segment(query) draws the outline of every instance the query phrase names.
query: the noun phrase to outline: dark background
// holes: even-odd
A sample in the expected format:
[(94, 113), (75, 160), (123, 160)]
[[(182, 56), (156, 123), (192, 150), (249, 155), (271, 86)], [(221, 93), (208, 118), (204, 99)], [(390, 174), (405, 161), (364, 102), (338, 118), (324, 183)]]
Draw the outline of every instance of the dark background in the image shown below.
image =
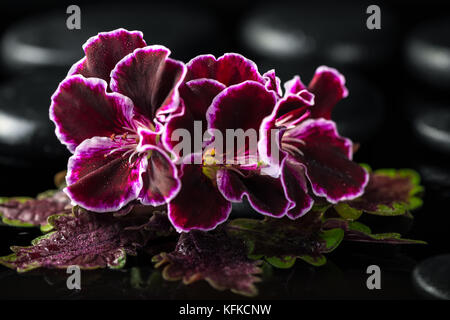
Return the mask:
[[(342, 134), (362, 144), (354, 160), (370, 164), (374, 168), (412, 168), (420, 172), (426, 189), (423, 208), (417, 211), (413, 221), (403, 217), (387, 218), (367, 217), (367, 221), (375, 231), (399, 231), (407, 237), (428, 241), (426, 246), (397, 247), (345, 244), (330, 256), (330, 263), (318, 271), (300, 264), (288, 271), (276, 271), (260, 286), (262, 298), (420, 298), (411, 283), (411, 271), (418, 262), (430, 256), (449, 252), (449, 210), (447, 204), (450, 199), (450, 63), (432, 64), (440, 58), (412, 44), (416, 42), (442, 52), (450, 60), (450, 24), (450, 4), (446, 1), (354, 1), (277, 1), (271, 4), (264, 1), (135, 1), (79, 1), (75, 3), (60, 1), (25, 2), (21, 1), (2, 1), (0, 27), (2, 54), (0, 73), (0, 190), (1, 196), (32, 195), (53, 187), (53, 174), (64, 169), (69, 154), (54, 137), (53, 124), (47, 119), (50, 97), (73, 63), (82, 57), (81, 44), (99, 31), (107, 31), (121, 26), (144, 31), (146, 44), (162, 44), (171, 48), (173, 57), (186, 62), (197, 54), (235, 52), (241, 53), (255, 61), (263, 72), (274, 67), (284, 83), (297, 73), (307, 83), (316, 67), (323, 64), (338, 68), (346, 77), (350, 96), (337, 105), (334, 117)], [(131, 267), (140, 267), (145, 278), (154, 274), (148, 256), (130, 260), (126, 270), (118, 272), (106, 271), (92, 272), (86, 282), (87, 289), (77, 293), (67, 292), (63, 274), (55, 271), (41, 271), (23, 276), (0, 267), (1, 297), (148, 298), (219, 298), (236, 297), (229, 293), (217, 293), (202, 282), (186, 289), (181, 285), (161, 282), (155, 272), (153, 287), (140, 290), (130, 288)], [(38, 231), (0, 227), (0, 255), (8, 254), (10, 245), (27, 245)], [(278, 35), (289, 34), (294, 42), (306, 34), (305, 42), (283, 55), (277, 49), (270, 51), (260, 46), (269, 29)], [(382, 290), (375, 292), (365, 288), (365, 268), (372, 263), (380, 265), (384, 273)], [(365, 23), (368, 16), (366, 9), (372, 3), (381, 7), (382, 30), (367, 30)], [(66, 30), (66, 9), (72, 3), (81, 7), (81, 30)], [(431, 135), (424, 132), (422, 120), (438, 134)], [(23, 45), (20, 53), (11, 43)], [(40, 60), (36, 60), (36, 52), (43, 54)], [(416, 60), (408, 59), (412, 53)]]

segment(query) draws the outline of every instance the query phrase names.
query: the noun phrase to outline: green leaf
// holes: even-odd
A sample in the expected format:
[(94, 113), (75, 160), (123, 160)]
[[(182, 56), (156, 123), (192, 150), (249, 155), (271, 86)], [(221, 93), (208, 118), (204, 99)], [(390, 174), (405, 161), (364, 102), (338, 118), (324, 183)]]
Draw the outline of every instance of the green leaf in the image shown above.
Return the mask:
[(19, 272), (25, 272), (39, 267), (54, 268), (65, 268), (71, 265), (77, 265), (83, 269), (109, 268), (114, 269), (122, 268), (125, 264), (127, 254), (136, 254), (136, 249), (145, 245), (148, 241), (169, 230), (171, 224), (166, 215), (151, 212), (131, 212), (126, 215), (117, 217), (110, 213), (94, 213), (75, 207), (73, 213), (54, 215), (48, 218), (48, 223), (54, 230), (33, 240), (30, 246), (25, 247), (11, 246), (13, 254), (0, 258), (0, 264), (15, 269)]
[(4, 197), (0, 197), (0, 217), (2, 218), (2, 222), (10, 226), (19, 227), (34, 227), (34, 224), (10, 217), (10, 218), (6, 217), (2, 211), (2, 205), (4, 205), (8, 203), (13, 201), (18, 203), (19, 204), (25, 203), (26, 202), (30, 200), (32, 200), (32, 198), (28, 197), (10, 197), (12, 198)]
[(327, 253), (331, 252), (332, 251), (337, 248), (342, 241), (344, 237), (345, 231), (339, 228), (335, 228), (333, 229), (325, 230), (320, 233), (320, 237), (325, 240), (325, 248), (323, 248), (322, 252)]
[(355, 222), (350, 222), (348, 225), (349, 230), (357, 231), (362, 232), (367, 234), (371, 234), (372, 233), (371, 229), (367, 226), (360, 222), (354, 221)]
[(354, 240), (357, 241), (370, 242), (379, 242), (395, 244), (426, 244), (426, 242), (419, 240), (405, 239), (401, 237), (401, 234), (397, 233), (386, 233), (372, 234), (371, 229), (367, 226), (359, 222), (350, 222), (348, 227), (350, 231), (353, 235)]
[(360, 242), (369, 242), (391, 244), (426, 244), (426, 242), (419, 240), (406, 239), (402, 238), (400, 234), (396, 233), (387, 233), (373, 234), (370, 228), (364, 224), (360, 222), (354, 221), (350, 221), (343, 219), (336, 218), (332, 218), (324, 221), (324, 228), (332, 230), (339, 228), (344, 232), (344, 240)]
[(361, 210), (355, 209), (351, 207), (348, 203), (342, 202), (335, 205), (334, 208), (339, 215), (343, 218), (349, 220), (357, 220), (362, 215), (363, 211)]
[(358, 219), (362, 212), (377, 215), (386, 216), (407, 215), (408, 212), (422, 206), (422, 200), (419, 196), (424, 190), (420, 183), (420, 177), (418, 173), (413, 170), (407, 169), (402, 169), (398, 170), (392, 169), (381, 169), (370, 173), (370, 179), (363, 195), (356, 199), (340, 203), (334, 207), (338, 214), (342, 217), (349, 220), (354, 220)]
[(327, 261), (326, 257), (323, 255), (314, 256), (306, 255), (305, 255), (297, 257), (308, 263), (316, 267), (319, 267), (325, 265)]
[(273, 266), (277, 268), (283, 269), (287, 269), (292, 267), (295, 263), (296, 259), (296, 257), (288, 256), (284, 256), (286, 257), (271, 257), (264, 259)]
[(41, 232), (46, 233), (52, 230), (53, 230), (54, 226), (48, 223), (44, 225), (41, 225), (40, 228)]
[(2, 222), (8, 225), (18, 227), (29, 227), (42, 226), (44, 231), (50, 227), (45, 225), (47, 225), (47, 218), (52, 215), (63, 212), (70, 212), (70, 200), (62, 191), (56, 190), (49, 190), (38, 195), (35, 199), (27, 197), (0, 198), (0, 215), (2, 218)]
[(287, 218), (276, 219), (267, 217), (263, 220), (247, 219), (237, 219), (230, 222), (224, 228), (230, 236), (243, 240), (247, 245), (249, 257), (255, 259), (260, 259), (264, 257), (266, 261), (275, 267), (282, 268), (288, 268), (293, 266), (297, 257), (303, 257), (304, 260), (315, 265), (323, 263), (324, 259), (320, 257), (321, 253), (330, 252), (340, 244), (344, 234), (341, 229), (321, 231), (323, 213), (329, 206), (321, 206), (314, 208), (304, 216), (296, 220), (292, 220)]

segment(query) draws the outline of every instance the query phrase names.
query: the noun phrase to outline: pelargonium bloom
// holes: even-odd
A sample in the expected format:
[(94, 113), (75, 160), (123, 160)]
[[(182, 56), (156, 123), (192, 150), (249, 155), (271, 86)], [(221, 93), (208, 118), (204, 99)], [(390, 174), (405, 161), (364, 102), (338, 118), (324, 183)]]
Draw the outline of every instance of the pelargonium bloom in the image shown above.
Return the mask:
[[(319, 67), (308, 87), (304, 86), (298, 75), (285, 84), (285, 96), (277, 102), (272, 116), (267, 118), (261, 129), (261, 139), (259, 147), (264, 159), (269, 163), (275, 154), (280, 160), (274, 164), (275, 169), (279, 172), (288, 197), (296, 205), (290, 209), (288, 215), (292, 218), (298, 217), (309, 211), (313, 203), (313, 198), (308, 191), (309, 186), (315, 196), (323, 197), (329, 202), (333, 203), (356, 198), (362, 194), (368, 181), (368, 173), (360, 166), (352, 161), (352, 143), (349, 139), (339, 136), (334, 122), (330, 120), (332, 110), (336, 103), (347, 95), (344, 77), (334, 69), (326, 67)], [(279, 139), (270, 140), (271, 130), (276, 128), (283, 129)]]
[[(209, 230), (214, 228), (220, 223), (226, 220), (231, 210), (231, 202), (242, 202), (244, 195), (248, 198), (250, 205), (257, 211), (263, 214), (278, 217), (285, 215), (290, 204), (286, 196), (280, 179), (261, 174), (261, 168), (257, 155), (252, 154), (249, 145), (245, 145), (243, 150), (227, 150), (221, 153), (215, 148), (215, 144), (212, 142), (205, 146), (203, 153), (197, 153), (186, 158), (191, 161), (182, 163), (180, 176), (182, 187), (179, 193), (168, 205), (169, 218), (177, 229), (187, 231), (193, 229)], [(276, 100), (275, 94), (267, 89), (260, 83), (253, 81), (246, 81), (231, 86), (222, 91), (213, 99), (203, 115), (203, 119), (207, 124), (208, 128), (220, 132), (223, 137), (228, 138), (224, 131), (231, 129), (253, 130), (258, 133), (265, 117), (270, 115)], [(210, 89), (208, 82), (202, 80), (188, 82), (187, 87), (199, 92)], [(231, 157), (233, 164), (225, 161)]]
[[(203, 136), (204, 133), (208, 127), (205, 116), (206, 112), (212, 101), (217, 95), (228, 87), (242, 83), (246, 81), (253, 81), (263, 85), (268, 89), (280, 94), (282, 93), (279, 87), (280, 81), (276, 77), (273, 69), (261, 76), (255, 63), (239, 54), (233, 53), (227, 53), (220, 57), (216, 58), (209, 54), (197, 56), (187, 63), (187, 72), (183, 83), (180, 87), (181, 102), (177, 111), (172, 112), (167, 122), (167, 129), (163, 134), (163, 142), (170, 151), (179, 142), (173, 139), (173, 132), (177, 129), (183, 128), (189, 132), (191, 137), (199, 134)], [(191, 150), (192, 153), (201, 152), (204, 146), (192, 143)], [(201, 123), (202, 132), (196, 132), (194, 126), (194, 121)]]
[(107, 32), (90, 39), (84, 46), (86, 57), (72, 67), (67, 78), (62, 82), (53, 96), (49, 116), (56, 126), (55, 132), (62, 143), (74, 154), (69, 160), (66, 192), (74, 203), (92, 211), (101, 212), (118, 210), (133, 200), (140, 200), (143, 204), (160, 205), (169, 201), (173, 198), (180, 188), (180, 182), (177, 176), (177, 170), (159, 141), (163, 128), (159, 121), (164, 119), (165, 115), (176, 109), (179, 103), (178, 88), (186, 72), (185, 64), (169, 58), (170, 51), (162, 46), (146, 46), (140, 32), (129, 32), (123, 29)]
[[(163, 139), (168, 149), (173, 149), (179, 142), (172, 138), (177, 129), (188, 130), (190, 138), (199, 134), (203, 137), (206, 130), (215, 130), (225, 137), (227, 129), (240, 129), (244, 131), (251, 129), (258, 135), (263, 119), (270, 115), (281, 91), (276, 89), (277, 80), (273, 72), (261, 76), (253, 62), (238, 54), (227, 54), (217, 59), (211, 55), (198, 56), (187, 64), (187, 73), (185, 81), (180, 88), (180, 109), (169, 117)], [(249, 144), (243, 150), (233, 151), (231, 155), (215, 149), (213, 141), (216, 137), (212, 136), (212, 140), (199, 144), (192, 143), (191, 149), (184, 155), (188, 162), (181, 165), (180, 178), (182, 182), (182, 188), (179, 193), (168, 205), (169, 217), (178, 230), (202, 229), (207, 230), (226, 220), (231, 210), (231, 202), (241, 202), (245, 194), (255, 210), (264, 214), (279, 217), (286, 213), (289, 205), (280, 180), (261, 174), (261, 167), (256, 155), (251, 152)], [(194, 121), (201, 123), (201, 132), (195, 132)], [(225, 156), (231, 157), (235, 164), (226, 163)]]
[[(339, 137), (333, 122), (329, 120), (332, 108), (346, 93), (343, 77), (332, 69), (320, 68), (308, 87), (303, 86), (298, 76), (285, 84), (286, 93), (283, 97), (279, 79), (273, 70), (261, 75), (253, 62), (238, 54), (226, 54), (218, 58), (211, 55), (198, 56), (185, 65), (169, 58), (170, 50), (161, 46), (147, 46), (140, 32), (118, 29), (92, 38), (83, 46), (86, 56), (74, 65), (53, 96), (49, 115), (56, 125), (56, 134), (74, 155), (69, 160), (66, 192), (74, 203), (92, 211), (117, 211), (135, 199), (146, 205), (155, 206), (168, 203), (168, 216), (178, 231), (196, 229), (209, 230), (226, 220), (231, 210), (231, 202), (241, 202), (245, 195), (254, 209), (263, 214), (275, 217), (288, 216), (294, 220), (310, 209), (314, 201), (308, 190), (332, 203), (353, 198), (361, 194), (367, 181), (367, 173), (351, 160), (352, 153), (350, 140)], [(255, 141), (246, 141), (231, 150), (218, 150), (217, 143), (225, 136), (222, 146), (238, 138), (227, 136), (228, 130), (255, 131)], [(186, 152), (178, 158), (174, 148), (179, 144), (173, 136), (178, 129), (184, 129), (194, 139)], [(178, 170), (173, 161), (185, 159)], [(273, 129), (277, 129), (275, 140), (269, 139)], [(199, 133), (202, 139), (199, 145), (195, 138)], [(194, 125), (201, 122), (200, 130)]]

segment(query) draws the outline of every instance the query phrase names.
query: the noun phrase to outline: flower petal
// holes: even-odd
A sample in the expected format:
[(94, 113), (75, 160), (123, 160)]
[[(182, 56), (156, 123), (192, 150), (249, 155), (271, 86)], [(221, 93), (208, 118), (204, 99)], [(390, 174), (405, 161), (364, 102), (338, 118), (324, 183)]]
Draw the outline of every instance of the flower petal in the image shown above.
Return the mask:
[(183, 63), (169, 58), (170, 50), (162, 46), (155, 45), (137, 49), (132, 53), (128, 55), (119, 62), (111, 73), (111, 90), (127, 95), (134, 103), (135, 107), (135, 111), (144, 117), (151, 120), (158, 116), (162, 116), (177, 109), (179, 102), (179, 96), (178, 89), (186, 73), (186, 68)]
[(102, 212), (117, 211), (131, 201), (136, 199), (143, 186), (143, 182), (141, 176), (146, 169), (147, 165), (147, 161), (146, 157), (138, 157), (135, 161), (130, 163), (128, 155), (124, 154), (126, 149), (111, 152), (121, 146), (110, 138), (96, 137), (84, 141), (77, 148), (74, 155), (69, 159), (68, 166), (68, 172), (66, 178), (68, 187), (64, 190), (74, 203), (86, 209), (97, 212)]
[(266, 81), (265, 86), (267, 90), (269, 90), (273, 91), (277, 94), (278, 98), (282, 96), (282, 92), (280, 84), (281, 83), (280, 78), (276, 76), (275, 71), (274, 69), (267, 71), (263, 76), (264, 80)]
[(50, 119), (55, 123), (56, 127), (55, 132), (60, 141), (66, 145), (71, 152), (74, 152), (76, 147), (84, 140), (97, 136), (109, 137), (113, 134), (121, 134), (125, 132), (124, 127), (132, 128), (133, 104), (130, 99), (117, 93), (106, 93), (106, 87), (107, 85), (105, 81), (94, 78), (87, 79), (81, 76), (77, 75), (65, 79), (59, 86), (57, 90), (52, 97), (52, 102), (50, 108)]
[(314, 96), (305, 89), (296, 94), (290, 94), (279, 100), (278, 101), (271, 115), (264, 119), (260, 129), (260, 139), (258, 143), (258, 150), (262, 161), (268, 165), (270, 169), (265, 169), (266, 173), (274, 177), (279, 176), (283, 160), (287, 154), (281, 149), (281, 140), (286, 128), (290, 127), (304, 120), (310, 114), (309, 107), (314, 104)]
[(284, 86), (285, 90), (285, 96), (292, 94), (296, 95), (296, 94), (305, 89), (306, 89), (306, 87), (302, 82), (299, 76), (297, 75), (290, 80), (286, 82), (285, 82)]
[[(192, 139), (195, 139), (198, 134), (202, 139), (204, 131), (207, 129), (206, 112), (213, 100), (221, 91), (225, 89), (225, 86), (216, 80), (208, 79), (197, 79), (188, 82), (180, 88), (180, 95), (184, 105), (184, 109), (180, 114), (170, 117), (167, 122), (166, 130), (164, 130), (162, 140), (167, 149), (172, 150), (179, 142), (173, 135), (175, 130), (180, 129), (185, 129), (190, 133), (191, 141), (190, 145), (192, 147), (189, 153), (194, 153), (201, 152), (202, 144), (197, 145)], [(195, 132), (194, 127), (195, 129), (194, 121), (201, 122), (201, 132)], [(184, 155), (176, 155), (182, 157)]]
[(150, 151), (150, 156), (148, 160), (147, 170), (143, 174), (143, 187), (139, 197), (142, 203), (146, 205), (159, 206), (167, 203), (174, 198), (179, 191), (181, 187), (180, 181), (177, 177), (177, 169), (165, 152), (155, 146), (148, 150)]
[(323, 119), (311, 119), (306, 121), (289, 133), (290, 138), (302, 140), (304, 143), (291, 143), (303, 153), (303, 155), (297, 154), (296, 159), (305, 166), (305, 171), (306, 175), (310, 181), (313, 192), (318, 196), (326, 197), (329, 202), (334, 203), (345, 200), (353, 199), (361, 195), (364, 191), (369, 179), (369, 175), (361, 166), (351, 160), (352, 154), (352, 142), (348, 139), (343, 138), (338, 135), (334, 122)]
[(224, 198), (211, 179), (206, 176), (202, 171), (202, 166), (191, 164), (183, 164), (180, 179), (182, 184), (182, 188), (177, 195), (168, 205), (168, 216), (175, 228), (179, 231), (188, 231), (193, 229), (206, 230), (214, 229), (217, 225), (227, 220), (232, 208), (231, 203)]
[(249, 80), (258, 82), (262, 84), (266, 82), (259, 73), (256, 64), (252, 61), (238, 54), (232, 53), (227, 53), (217, 59), (212, 55), (200, 55), (191, 60), (187, 65), (188, 73), (187, 71), (186, 81), (197, 79), (205, 78), (217, 80), (226, 86), (234, 85)]
[(241, 202), (244, 195), (247, 196), (249, 202), (255, 210), (265, 215), (276, 217), (280, 217), (286, 214), (287, 210), (289, 209), (290, 203), (285, 194), (282, 184), (280, 180), (266, 175), (253, 175), (248, 177), (244, 177), (231, 170), (222, 169), (217, 172), (217, 185), (220, 191), (227, 200), (234, 202)]
[(303, 120), (307, 114), (309, 110), (314, 104), (314, 95), (306, 90), (301, 90), (298, 94), (285, 96), (283, 99), (279, 100), (275, 108), (275, 118), (277, 122), (286, 126), (292, 125), (297, 123)]
[(86, 56), (71, 67), (68, 76), (79, 74), (83, 75), (85, 77), (93, 77), (102, 79), (109, 82), (111, 70), (113, 70), (116, 64), (124, 57), (138, 48), (145, 47), (146, 43), (143, 39), (143, 34), (139, 31), (128, 31), (121, 28), (113, 31), (100, 33), (96, 36), (92, 37), (82, 46)]
[(135, 148), (139, 152), (144, 152), (158, 145), (159, 145), (159, 137), (162, 131), (162, 127), (161, 129), (160, 127), (158, 131), (155, 131), (145, 128), (140, 127), (137, 131), (137, 134), (139, 138), (139, 142), (137, 147)]
[(256, 82), (251, 81), (247, 81), (237, 85), (231, 86), (223, 91), (215, 98), (207, 112), (208, 127), (215, 140), (221, 133), (222, 145), (226, 149), (215, 153), (219, 157), (223, 157), (218, 160), (223, 163), (256, 164), (259, 160), (258, 150), (262, 124), (270, 116), (276, 103), (276, 96), (274, 92), (266, 90), (264, 86)]
[(313, 197), (309, 196), (306, 181), (304, 166), (293, 159), (289, 157), (284, 160), (281, 179), (288, 199), (296, 205), (290, 209), (287, 214), (289, 218), (296, 219), (302, 216), (310, 210), (314, 203)]
[(254, 81), (247, 81), (240, 84), (229, 87), (220, 93), (214, 100), (207, 112), (208, 128), (218, 130), (226, 137), (226, 130), (230, 129), (246, 131), (253, 128), (258, 135), (261, 126), (264, 119), (271, 114), (276, 102), (276, 97), (274, 93), (266, 90), (264, 86)]
[(324, 66), (322, 66), (317, 69), (313, 78), (308, 86), (308, 90), (315, 95), (315, 105), (311, 109), (311, 118), (321, 118), (330, 119), (333, 108), (341, 99), (347, 97), (348, 91), (345, 85), (345, 77), (335, 69)]
[(280, 177), (281, 171), (282, 163), (287, 154), (282, 148), (281, 145), (282, 138), (286, 129), (285, 127), (278, 128), (275, 124), (275, 112), (272, 116), (266, 117), (263, 122), (260, 129), (260, 138), (258, 142), (258, 155), (261, 161), (265, 166), (263, 167), (264, 173), (274, 177)]

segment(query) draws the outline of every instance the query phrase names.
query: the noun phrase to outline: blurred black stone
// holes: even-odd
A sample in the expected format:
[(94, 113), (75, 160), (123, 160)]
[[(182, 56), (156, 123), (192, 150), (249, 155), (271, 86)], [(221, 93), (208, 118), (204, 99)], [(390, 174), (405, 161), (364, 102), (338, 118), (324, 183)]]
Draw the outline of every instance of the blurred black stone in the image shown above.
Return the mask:
[(434, 201), (435, 210), (441, 213), (440, 218), (441, 221), (444, 217), (442, 216), (446, 214), (445, 210), (443, 211), (438, 205), (447, 206), (450, 200), (450, 172), (448, 164), (450, 160), (446, 159), (442, 159), (443, 164), (429, 163), (419, 164), (419, 172), (421, 176), (425, 186), (427, 194), (433, 197), (430, 201)]
[(424, 181), (430, 185), (430, 187), (447, 188), (450, 192), (450, 172), (447, 168), (443, 168), (436, 165), (428, 164), (424, 164), (419, 167), (419, 170)]
[(435, 109), (433, 110), (427, 109), (415, 119), (415, 128), (419, 136), (435, 149), (443, 152), (450, 153), (450, 109)]
[(407, 117), (411, 117), (412, 126), (415, 134), (426, 147), (442, 154), (450, 154), (450, 109), (448, 105), (443, 104), (429, 100), (422, 99), (422, 100), (411, 101), (406, 107), (411, 109)]
[(49, 118), (50, 98), (63, 78), (63, 74), (48, 70), (43, 72), (28, 74), (10, 81), (4, 81), (0, 86), (0, 164), (17, 167), (35, 166), (37, 161), (56, 161), (69, 155), (66, 148), (60, 144), (54, 133), (54, 125)]
[(413, 276), (413, 280), (414, 284), (421, 294), (427, 297), (432, 298), (450, 300), (450, 253), (445, 255), (441, 255), (430, 258), (422, 262), (414, 269)]
[(28, 246), (30, 243), (30, 239), (34, 239), (42, 234), (37, 228), (22, 228), (7, 226), (1, 223), (0, 224), (1, 239), (0, 246), (0, 256), (4, 256), (10, 254), (11, 252), (10, 246), (13, 244), (19, 246)]
[(450, 18), (440, 20), (435, 20), (418, 26), (412, 31), (406, 43), (405, 53), (409, 71), (416, 76), (417, 79), (424, 83), (441, 88), (450, 88)]
[(396, 30), (393, 17), (387, 7), (381, 6), (381, 30), (369, 30), (366, 26), (366, 21), (369, 16), (366, 11), (368, 5), (362, 3), (349, 5), (340, 2), (335, 4), (306, 3), (296, 4), (292, 3), (288, 5), (270, 4), (259, 6), (245, 20), (242, 27), (242, 44), (256, 55), (260, 57), (285, 61), (305, 61), (313, 57), (323, 64), (330, 64), (334, 66), (353, 66), (373, 68), (389, 60), (396, 49)]
[(68, 68), (83, 56), (82, 46), (89, 38), (100, 32), (109, 31), (119, 28), (142, 31), (148, 45), (159, 44), (167, 46), (172, 52), (172, 57), (183, 60), (190, 60), (194, 55), (217, 50), (223, 43), (225, 39), (218, 34), (216, 19), (195, 6), (173, 5), (168, 6), (136, 4), (106, 5), (99, 6), (81, 5), (81, 30), (69, 30), (66, 26), (66, 19), (70, 16), (65, 13), (65, 7), (61, 10), (32, 16), (13, 25), (5, 32), (2, 44), (2, 52), (4, 64), (8, 69), (16, 70), (37, 67), (59, 67)]

